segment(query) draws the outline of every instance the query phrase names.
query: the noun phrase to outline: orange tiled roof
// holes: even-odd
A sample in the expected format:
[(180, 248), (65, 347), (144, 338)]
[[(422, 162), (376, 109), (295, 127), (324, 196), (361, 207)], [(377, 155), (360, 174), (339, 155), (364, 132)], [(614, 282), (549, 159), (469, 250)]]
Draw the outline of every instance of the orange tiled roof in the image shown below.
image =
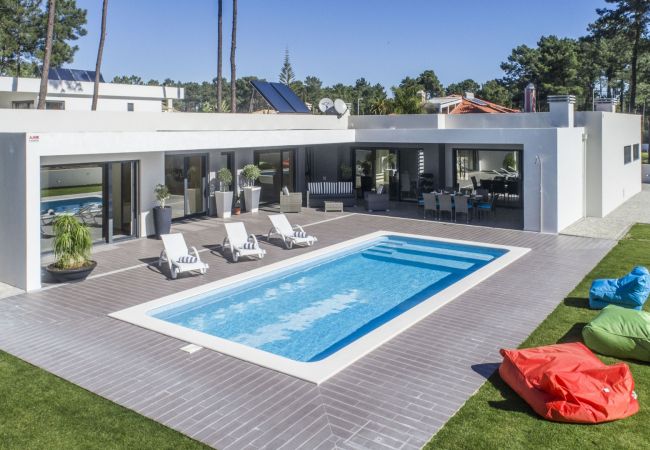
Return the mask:
[[(462, 97), (461, 104), (460, 102), (449, 114), (488, 113), (516, 113), (520, 111), (477, 98), (468, 98)], [(458, 97), (461, 97), (459, 94)]]

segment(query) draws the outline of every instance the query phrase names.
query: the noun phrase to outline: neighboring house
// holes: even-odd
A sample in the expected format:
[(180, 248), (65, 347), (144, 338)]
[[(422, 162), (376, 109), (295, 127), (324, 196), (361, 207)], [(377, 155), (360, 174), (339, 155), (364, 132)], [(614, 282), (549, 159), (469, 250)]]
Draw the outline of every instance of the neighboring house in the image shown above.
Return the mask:
[[(106, 83), (100, 75), (99, 97), (97, 109), (105, 111), (152, 112), (173, 111), (173, 100), (182, 100), (184, 96), (184, 88), (171, 86), (128, 85), (122, 84)], [(91, 111), (95, 72), (72, 69), (51, 69), (49, 73), (48, 91), (46, 101), (46, 109), (54, 110)], [(17, 109), (35, 109), (38, 102), (38, 95), (40, 87), (40, 78), (9, 77), (0, 76), (0, 108)]]
[(473, 93), (468, 92), (463, 96), (455, 94), (442, 97), (434, 97), (429, 99), (424, 102), (423, 107), (428, 113), (443, 114), (460, 114), (483, 113), (517, 113), (521, 111), (509, 108), (504, 106), (475, 97)]
[(262, 167), (261, 202), (277, 203), (282, 187), (305, 193), (308, 181), (337, 181), (352, 168), (354, 186), (360, 191), (387, 185), (391, 201), (416, 204), (421, 191), (446, 187), (472, 187), (474, 182), (494, 186), (507, 177), (509, 204), (501, 210), (515, 219), (519, 229), (556, 233), (586, 216), (603, 217), (641, 190), (641, 116), (614, 113), (611, 104), (598, 104), (603, 111), (574, 112), (573, 96), (549, 97), (550, 112), (495, 114), (439, 114), (368, 116), (293, 114), (234, 114), (166, 113), (0, 110), (0, 243), (0, 281), (28, 290), (41, 287), (41, 254), (51, 249), (50, 211), (84, 208), (83, 220), (88, 223), (97, 242), (130, 237), (142, 237), (153, 234), (152, 209), (155, 205), (154, 186), (164, 182), (173, 193), (170, 201), (175, 219), (214, 212), (210, 192), (217, 188), (216, 171), (225, 166), (236, 175), (245, 164), (254, 163)]

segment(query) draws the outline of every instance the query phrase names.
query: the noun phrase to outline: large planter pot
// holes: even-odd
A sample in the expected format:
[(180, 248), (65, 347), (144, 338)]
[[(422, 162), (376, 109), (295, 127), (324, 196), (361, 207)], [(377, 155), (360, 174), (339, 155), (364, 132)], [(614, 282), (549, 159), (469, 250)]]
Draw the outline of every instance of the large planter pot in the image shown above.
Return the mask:
[(233, 202), (233, 191), (219, 191), (214, 193), (217, 213), (217, 217), (222, 218), (229, 218), (231, 215), (232, 206)]
[(260, 187), (243, 187), (244, 195), (244, 204), (246, 212), (256, 213), (258, 212), (261, 189)]
[(164, 207), (157, 207), (153, 208), (154, 220), (155, 233), (157, 238), (160, 239), (160, 235), (165, 234), (169, 234), (171, 229), (172, 209), (168, 206)]
[(97, 265), (96, 261), (89, 261), (88, 265), (84, 267), (76, 269), (59, 269), (54, 266), (54, 264), (51, 264), (46, 267), (46, 270), (53, 279), (57, 282), (68, 282), (81, 281), (87, 278)]

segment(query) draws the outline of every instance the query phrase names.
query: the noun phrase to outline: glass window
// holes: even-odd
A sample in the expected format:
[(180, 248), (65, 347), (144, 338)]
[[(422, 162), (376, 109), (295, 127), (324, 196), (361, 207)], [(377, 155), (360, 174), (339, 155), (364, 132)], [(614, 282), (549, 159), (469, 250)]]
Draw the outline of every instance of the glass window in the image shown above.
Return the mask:
[(103, 164), (92, 164), (90, 165), (51, 166), (41, 166), (41, 203), (40, 207), (41, 219), (41, 252), (50, 251), (52, 247), (52, 222), (59, 214), (72, 214), (89, 227), (93, 241), (100, 241), (104, 238), (103, 227), (103, 216), (104, 196), (103, 191), (104, 179)]
[(624, 149), (624, 164), (628, 164), (631, 163), (632, 159), (632, 146), (625, 146)]
[(46, 101), (46, 110), (65, 110), (65, 102), (63, 101)]
[(133, 112), (134, 110), (134, 103), (129, 102), (128, 104), (127, 102), (127, 111), (129, 112)]
[(636, 161), (640, 159), (640, 145), (638, 144), (634, 144), (633, 149), (633, 160)]
[(33, 109), (34, 103), (34, 101), (29, 100), (31, 101), (13, 101), (12, 104), (12, 109)]

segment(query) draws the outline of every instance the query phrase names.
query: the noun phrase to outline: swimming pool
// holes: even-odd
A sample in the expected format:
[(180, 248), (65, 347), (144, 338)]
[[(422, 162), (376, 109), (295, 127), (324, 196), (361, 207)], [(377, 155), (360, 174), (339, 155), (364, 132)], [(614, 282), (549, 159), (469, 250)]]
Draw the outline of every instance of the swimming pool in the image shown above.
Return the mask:
[(86, 196), (84, 197), (78, 197), (54, 200), (41, 200), (41, 214), (45, 214), (51, 210), (57, 213), (69, 213), (76, 214), (81, 208), (95, 204), (102, 206), (102, 197), (98, 196)]
[(356, 359), (410, 326), (462, 292), (523, 254), (527, 249), (499, 246), (490, 246), (395, 233), (379, 232), (323, 249), (235, 277), (114, 313), (112, 316), (318, 383), (337, 372)]

